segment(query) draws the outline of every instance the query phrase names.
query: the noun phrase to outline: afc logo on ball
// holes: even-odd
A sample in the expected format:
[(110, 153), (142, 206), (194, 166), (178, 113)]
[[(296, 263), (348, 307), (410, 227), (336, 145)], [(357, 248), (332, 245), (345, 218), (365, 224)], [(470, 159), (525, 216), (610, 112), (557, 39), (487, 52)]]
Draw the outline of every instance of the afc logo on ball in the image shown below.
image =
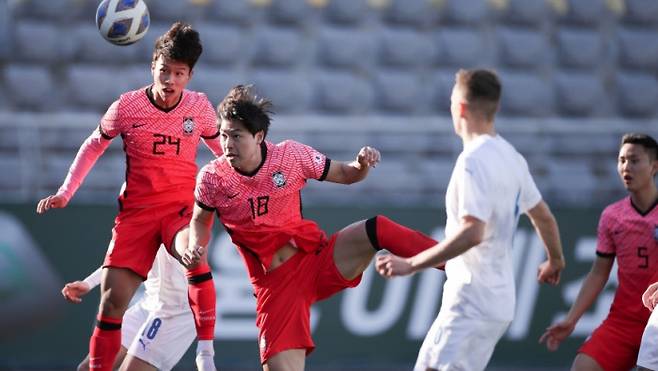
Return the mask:
[(194, 128), (194, 122), (192, 117), (185, 117), (183, 121), (183, 129), (184, 135), (192, 135)]

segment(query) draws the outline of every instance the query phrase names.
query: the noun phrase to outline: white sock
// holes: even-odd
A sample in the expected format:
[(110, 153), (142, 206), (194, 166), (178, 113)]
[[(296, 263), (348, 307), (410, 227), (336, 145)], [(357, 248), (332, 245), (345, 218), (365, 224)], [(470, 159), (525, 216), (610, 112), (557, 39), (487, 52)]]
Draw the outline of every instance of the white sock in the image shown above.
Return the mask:
[(202, 353), (204, 353), (214, 355), (214, 347), (213, 340), (199, 340), (197, 343), (197, 347), (196, 352), (197, 354)]

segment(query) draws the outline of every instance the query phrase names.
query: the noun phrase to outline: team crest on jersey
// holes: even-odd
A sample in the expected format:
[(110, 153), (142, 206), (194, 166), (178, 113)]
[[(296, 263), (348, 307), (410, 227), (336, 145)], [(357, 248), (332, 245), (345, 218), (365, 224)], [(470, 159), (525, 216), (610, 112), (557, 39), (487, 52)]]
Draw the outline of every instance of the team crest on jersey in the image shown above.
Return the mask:
[(272, 174), (272, 179), (274, 184), (277, 188), (281, 188), (282, 187), (286, 184), (286, 180), (284, 175), (282, 172), (278, 171)]
[(192, 135), (194, 128), (194, 122), (192, 117), (185, 117), (183, 121), (183, 131), (185, 135)]

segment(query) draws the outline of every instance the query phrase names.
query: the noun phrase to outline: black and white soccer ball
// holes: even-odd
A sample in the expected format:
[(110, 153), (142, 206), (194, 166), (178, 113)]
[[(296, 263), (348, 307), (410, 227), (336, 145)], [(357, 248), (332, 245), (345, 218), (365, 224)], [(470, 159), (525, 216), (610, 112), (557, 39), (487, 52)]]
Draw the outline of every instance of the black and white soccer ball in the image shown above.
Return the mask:
[(142, 38), (146, 33), (150, 24), (150, 17), (148, 9), (143, 0), (103, 0), (99, 5), (96, 12), (96, 24), (102, 37), (106, 40), (116, 45), (128, 45), (136, 42)]

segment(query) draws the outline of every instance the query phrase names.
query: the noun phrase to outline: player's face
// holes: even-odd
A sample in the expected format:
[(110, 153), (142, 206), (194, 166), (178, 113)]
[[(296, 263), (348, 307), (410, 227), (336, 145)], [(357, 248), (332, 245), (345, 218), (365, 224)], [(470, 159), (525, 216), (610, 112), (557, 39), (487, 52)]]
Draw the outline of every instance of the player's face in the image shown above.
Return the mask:
[(178, 102), (182, 92), (191, 78), (192, 72), (187, 64), (167, 59), (161, 55), (152, 65), (152, 73), (154, 81), (152, 92), (157, 104), (165, 108), (172, 107)]
[(645, 189), (653, 184), (655, 175), (658, 168), (658, 161), (652, 160), (649, 154), (642, 145), (627, 143), (622, 146), (619, 153), (618, 162), (618, 172), (625, 188), (631, 192), (636, 192)]
[(454, 131), (459, 135), (461, 131), (461, 118), (463, 117), (464, 97), (462, 89), (456, 83), (452, 90), (451, 98), (451, 103), (450, 107)]
[(251, 134), (242, 123), (235, 121), (230, 121), (222, 119), (219, 130), (220, 132), (220, 140), (225, 157), (233, 168), (245, 173), (249, 173), (255, 170), (261, 163), (262, 157), (260, 146), (263, 140), (263, 131), (259, 132), (254, 135)]

